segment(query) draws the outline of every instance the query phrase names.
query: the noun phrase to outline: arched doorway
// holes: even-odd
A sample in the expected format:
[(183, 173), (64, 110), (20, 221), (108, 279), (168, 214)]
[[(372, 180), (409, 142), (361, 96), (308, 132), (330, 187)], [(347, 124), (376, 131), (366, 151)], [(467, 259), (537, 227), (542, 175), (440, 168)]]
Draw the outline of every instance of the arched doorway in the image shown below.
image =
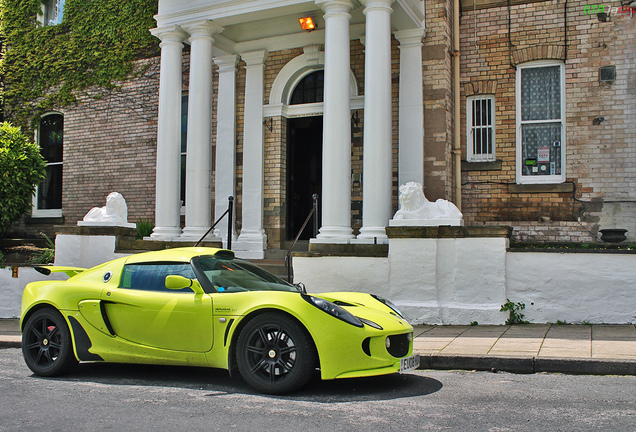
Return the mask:
[[(287, 240), (294, 239), (311, 209), (313, 204), (312, 195), (317, 194), (321, 197), (322, 175), (322, 143), (323, 121), (322, 116), (288, 117), (287, 140)], [(295, 87), (290, 98), (290, 105), (314, 103), (323, 102), (324, 70), (317, 70), (305, 76)], [(300, 239), (307, 240), (313, 237), (312, 225), (308, 225), (303, 232)]]

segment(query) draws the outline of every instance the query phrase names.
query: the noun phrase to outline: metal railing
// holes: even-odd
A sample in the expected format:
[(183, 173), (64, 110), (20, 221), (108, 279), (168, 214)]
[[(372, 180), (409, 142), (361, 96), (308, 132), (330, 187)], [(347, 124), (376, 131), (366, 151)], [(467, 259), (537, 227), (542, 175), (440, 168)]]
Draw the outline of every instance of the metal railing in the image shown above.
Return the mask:
[(199, 240), (194, 246), (198, 246), (204, 239), (216, 226), (227, 214), (228, 216), (228, 220), (227, 243), (227, 249), (231, 251), (232, 243), (233, 221), (233, 205), (234, 197), (229, 195), (228, 200), (228, 207), (226, 211), (220, 216), (210, 228)]
[(313, 203), (312, 208), (305, 220), (288, 250), (285, 256), (285, 265), (286, 263), (288, 282), (293, 284), (292, 277), (292, 258), (291, 254), (294, 247), (299, 239), (312, 216), (316, 215), (314, 219), (313, 230), (313, 237), (317, 236), (318, 226), (318, 219), (317, 214), (318, 212), (318, 195), (313, 193), (312, 197)]

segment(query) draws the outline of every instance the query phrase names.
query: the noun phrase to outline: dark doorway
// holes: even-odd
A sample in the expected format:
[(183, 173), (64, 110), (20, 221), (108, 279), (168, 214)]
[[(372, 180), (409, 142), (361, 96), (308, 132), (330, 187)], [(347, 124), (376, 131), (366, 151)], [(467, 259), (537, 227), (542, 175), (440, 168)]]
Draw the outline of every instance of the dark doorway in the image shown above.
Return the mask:
[[(313, 205), (312, 195), (317, 194), (321, 197), (322, 175), (322, 142), (323, 120), (322, 116), (302, 117), (288, 119), (287, 183), (287, 240), (293, 240), (302, 226)], [(300, 239), (307, 240), (313, 237), (313, 219), (302, 233)]]

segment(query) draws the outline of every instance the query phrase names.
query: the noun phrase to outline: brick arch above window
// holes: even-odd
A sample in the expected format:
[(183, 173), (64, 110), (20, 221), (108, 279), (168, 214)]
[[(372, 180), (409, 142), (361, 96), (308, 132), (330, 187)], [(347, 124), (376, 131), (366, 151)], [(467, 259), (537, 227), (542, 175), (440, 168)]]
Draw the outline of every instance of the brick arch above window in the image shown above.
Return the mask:
[(488, 94), (495, 95), (497, 88), (497, 80), (477, 80), (464, 83), (464, 93), (467, 97), (475, 95)]
[(512, 55), (513, 61), (515, 65), (532, 61), (543, 60), (565, 60), (565, 52), (566, 54), (565, 46), (561, 45), (541, 45), (537, 46), (527, 47), (524, 48), (513, 50)]

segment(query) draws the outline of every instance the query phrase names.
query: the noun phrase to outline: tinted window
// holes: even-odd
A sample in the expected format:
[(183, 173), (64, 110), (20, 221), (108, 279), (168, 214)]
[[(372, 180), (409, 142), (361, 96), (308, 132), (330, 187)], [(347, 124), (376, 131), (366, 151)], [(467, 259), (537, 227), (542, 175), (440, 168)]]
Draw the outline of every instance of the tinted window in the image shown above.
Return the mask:
[(153, 263), (151, 264), (130, 264), (125, 266), (123, 273), (120, 287), (134, 289), (156, 291), (187, 292), (191, 293), (193, 292), (190, 288), (186, 288), (179, 290), (170, 290), (165, 287), (165, 278), (170, 275), (179, 275), (191, 279), (197, 279), (189, 263)]
[(194, 263), (210, 282), (214, 287), (217, 292), (268, 291), (284, 291), (297, 292), (297, 289), (293, 286), (271, 274), (248, 262), (237, 260), (203, 257)]

